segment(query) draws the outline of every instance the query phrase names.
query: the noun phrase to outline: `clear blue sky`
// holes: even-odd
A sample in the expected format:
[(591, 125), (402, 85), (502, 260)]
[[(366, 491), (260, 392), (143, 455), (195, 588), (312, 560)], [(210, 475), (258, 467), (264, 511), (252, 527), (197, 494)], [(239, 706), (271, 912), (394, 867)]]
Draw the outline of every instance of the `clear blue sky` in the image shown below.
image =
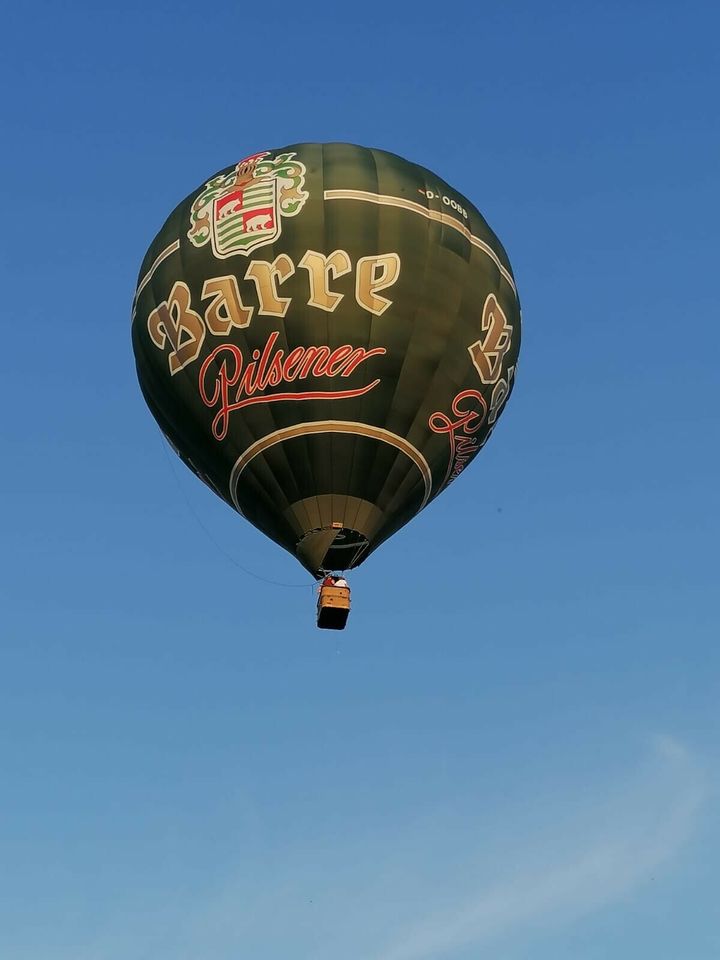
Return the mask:
[[(709, 2), (587, 2), (407, 5), (30, 2), (5, 6), (2, 19), (2, 426), (0, 633), (0, 957), (7, 960), (716, 960), (720, 955), (718, 520), (718, 127), (720, 15)], [(477, 203), (509, 251), (523, 303), (524, 341), (516, 389), (495, 436), (469, 471), (353, 577), (354, 607), (348, 629), (340, 636), (315, 630), (310, 586), (273, 587), (239, 568), (289, 584), (308, 584), (303, 569), (208, 493), (168, 452), (137, 388), (129, 336), (131, 300), (141, 257), (172, 206), (215, 171), (252, 152), (301, 140), (344, 140), (388, 149), (432, 169)]]

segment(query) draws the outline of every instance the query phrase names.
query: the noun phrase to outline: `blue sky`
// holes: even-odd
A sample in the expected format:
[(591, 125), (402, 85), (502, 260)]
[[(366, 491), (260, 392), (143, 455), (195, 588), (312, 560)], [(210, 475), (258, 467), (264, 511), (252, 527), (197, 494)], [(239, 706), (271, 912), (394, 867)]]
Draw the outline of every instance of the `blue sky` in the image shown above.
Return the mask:
[[(717, 351), (719, 14), (706, 2), (329, 6), (137, 3), (28, 3), (4, 10), (2, 43), (3, 347), (0, 356), (4, 461), (0, 611), (0, 955), (9, 960), (569, 960), (716, 960), (720, 956), (718, 786), (719, 753)], [(312, 591), (301, 567), (212, 497), (167, 451), (137, 389), (129, 335), (130, 306), (141, 256), (171, 208), (210, 174), (252, 152), (301, 140), (345, 140), (390, 150), (432, 169), (476, 203), (508, 249), (523, 303), (524, 339), (516, 389), (494, 437), (470, 470), (353, 576), (354, 607), (348, 629), (336, 637), (314, 629)]]

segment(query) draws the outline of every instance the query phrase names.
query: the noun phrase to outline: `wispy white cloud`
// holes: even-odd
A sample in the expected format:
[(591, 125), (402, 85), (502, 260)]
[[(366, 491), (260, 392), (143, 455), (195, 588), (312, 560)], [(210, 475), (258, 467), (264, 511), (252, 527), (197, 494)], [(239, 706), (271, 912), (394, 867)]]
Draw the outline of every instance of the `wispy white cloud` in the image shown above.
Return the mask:
[[(93, 937), (53, 954), (59, 960), (125, 960), (129, 955), (142, 960), (235, 960), (246, 955), (279, 958), (306, 956), (321, 960), (449, 960), (464, 950), (483, 955), (485, 946), (513, 948), (524, 937), (557, 930), (605, 906), (620, 905), (651, 878), (664, 876), (690, 839), (710, 789), (706, 770), (683, 744), (670, 737), (657, 738), (636, 772), (583, 795), (576, 778), (562, 786), (548, 781), (543, 802), (533, 806), (531, 819), (520, 826), (507, 813), (491, 820), (485, 808), (456, 822), (446, 809), (378, 836), (335, 835), (330, 843), (322, 826), (316, 839), (282, 852), (267, 866), (255, 859), (217, 876), (212, 891), (198, 889), (165, 904), (155, 903), (135, 925), (120, 915), (109, 916)], [(467, 856), (455, 870), (454, 858), (462, 846)], [(17, 952), (18, 960), (37, 956), (37, 949)]]
[(499, 885), (479, 890), (452, 909), (429, 915), (402, 931), (376, 956), (376, 960), (431, 960), (512, 933), (556, 926), (623, 899), (651, 877), (679, 853), (691, 834), (707, 791), (703, 773), (689, 752), (678, 740), (662, 736), (653, 744), (653, 756), (631, 788), (620, 797), (597, 806), (598, 820), (609, 824), (596, 830), (594, 838), (586, 834), (573, 853), (536, 855), (531, 870), (520, 865)]

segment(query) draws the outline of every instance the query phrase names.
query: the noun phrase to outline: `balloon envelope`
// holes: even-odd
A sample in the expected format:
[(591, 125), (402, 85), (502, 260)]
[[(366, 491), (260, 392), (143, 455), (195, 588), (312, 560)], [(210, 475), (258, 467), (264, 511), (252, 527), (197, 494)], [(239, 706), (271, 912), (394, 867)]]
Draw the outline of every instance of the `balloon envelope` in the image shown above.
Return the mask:
[(133, 309), (132, 339), (141, 390), (158, 424), (183, 461), (224, 500), (273, 540), (294, 554), (309, 571), (354, 568), (457, 478), (485, 443), (512, 389), (520, 342), (520, 309), (511, 268), (503, 247), (473, 204), (433, 173), (388, 152), (352, 145), (305, 143), (256, 153), (208, 178), (175, 209), (151, 245), (142, 264)]

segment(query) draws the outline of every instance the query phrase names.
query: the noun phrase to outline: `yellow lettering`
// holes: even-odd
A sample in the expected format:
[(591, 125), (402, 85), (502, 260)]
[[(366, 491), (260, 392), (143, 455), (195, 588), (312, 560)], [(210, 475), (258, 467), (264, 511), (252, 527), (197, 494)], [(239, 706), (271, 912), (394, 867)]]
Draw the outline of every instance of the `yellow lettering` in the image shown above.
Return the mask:
[(281, 254), (271, 263), (258, 260), (251, 262), (245, 274), (245, 278), (252, 280), (255, 284), (259, 302), (258, 314), (266, 316), (284, 317), (292, 298), (283, 298), (278, 295), (277, 284), (281, 283), (293, 274), (295, 269), (291, 259), (285, 254)]
[(168, 362), (171, 375), (175, 375), (180, 370), (198, 357), (206, 332), (202, 318), (190, 306), (191, 297), (189, 287), (184, 282), (176, 282), (167, 300), (159, 304), (157, 308), (150, 313), (147, 323), (149, 335), (153, 342), (159, 349), (164, 350), (168, 340), (172, 348), (168, 356)]
[(233, 274), (209, 279), (204, 282), (202, 293), (202, 298), (214, 297), (212, 301), (205, 311), (205, 320), (208, 330), (216, 336), (227, 335), (232, 327), (244, 328), (249, 325), (254, 308), (245, 306), (242, 301), (236, 278)]
[(307, 305), (317, 307), (327, 312), (333, 312), (343, 298), (342, 294), (331, 292), (328, 286), (329, 275), (336, 278), (349, 272), (352, 268), (349, 255), (344, 250), (337, 250), (328, 256), (308, 249), (298, 265), (308, 270), (310, 285), (310, 297)]
[(391, 286), (397, 281), (400, 271), (400, 259), (396, 252), (384, 255), (363, 257), (358, 260), (356, 279), (356, 299), (359, 305), (377, 316), (381, 315), (393, 302), (389, 299), (375, 295), (379, 291)]
[(510, 347), (513, 329), (511, 325), (507, 323), (506, 317), (495, 296), (491, 293), (485, 300), (481, 322), (481, 328), (486, 333), (485, 337), (467, 348), (483, 383), (488, 384), (496, 383), (500, 377), (503, 359)]

